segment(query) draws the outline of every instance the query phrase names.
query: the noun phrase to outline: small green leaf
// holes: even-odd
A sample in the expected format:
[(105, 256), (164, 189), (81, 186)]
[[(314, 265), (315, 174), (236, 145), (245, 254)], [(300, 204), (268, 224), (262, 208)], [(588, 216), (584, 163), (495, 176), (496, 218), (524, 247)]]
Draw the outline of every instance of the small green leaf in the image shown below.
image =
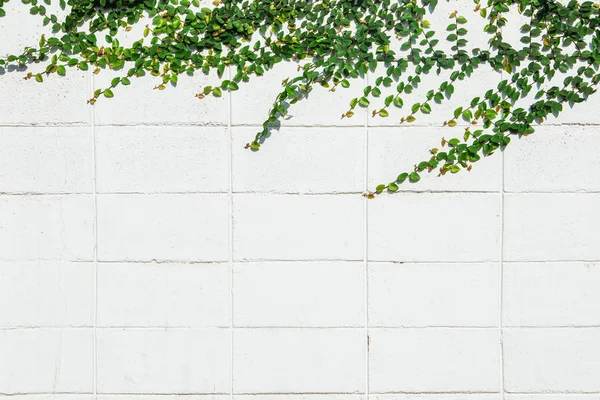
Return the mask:
[(421, 177), (420, 176), (417, 172), (412, 172), (409, 177), (410, 181), (410, 182), (415, 183), (419, 181), (420, 181)]

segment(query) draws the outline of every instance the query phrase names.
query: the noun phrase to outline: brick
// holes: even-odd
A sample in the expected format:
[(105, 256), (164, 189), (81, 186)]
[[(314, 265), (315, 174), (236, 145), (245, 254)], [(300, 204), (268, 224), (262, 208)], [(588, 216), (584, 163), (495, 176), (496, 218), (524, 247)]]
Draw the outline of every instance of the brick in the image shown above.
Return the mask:
[[(281, 120), (282, 126), (364, 126), (366, 122), (366, 111), (358, 106), (355, 110), (355, 115), (351, 118), (341, 118), (342, 114), (349, 110), (349, 104), (352, 98), (362, 95), (364, 87), (364, 79), (350, 80), (351, 86), (348, 90), (341, 87), (334, 93), (317, 84), (307, 98), (289, 107), (287, 116)], [(241, 125), (261, 126), (268, 117), (269, 111), (277, 96), (283, 89), (281, 82), (287, 78), (293, 78), (303, 73), (297, 71), (297, 66), (302, 64), (288, 62), (276, 65), (261, 77), (252, 77), (250, 81), (240, 85), (240, 90), (232, 93), (232, 125)]]
[(97, 188), (100, 193), (121, 192), (227, 192), (229, 185), (229, 153), (228, 136), (225, 128), (187, 127), (138, 127), (99, 127), (96, 134), (97, 145)]
[(344, 393), (361, 392), (365, 390), (365, 351), (366, 341), (364, 330), (286, 329), (239, 329), (234, 331), (234, 392), (239, 394), (250, 393)]
[[(127, 87), (119, 87), (114, 90), (115, 97), (110, 99), (100, 98), (94, 107), (96, 125), (160, 125), (171, 124), (194, 125), (227, 125), (228, 117), (228, 94), (224, 93), (221, 98), (216, 98), (211, 95), (202, 100), (194, 98), (207, 85), (214, 85), (220, 81), (215, 74), (205, 75), (199, 71), (193, 76), (181, 74), (176, 88), (169, 83), (164, 91), (152, 89), (162, 83), (162, 78), (148, 75), (144, 77), (132, 79), (132, 84)], [(96, 89), (107, 88), (114, 77), (123, 75), (123, 71), (103, 71), (103, 73), (94, 76), (94, 84)]]
[(369, 263), (369, 325), (373, 327), (440, 326), (467, 326), (490, 327), (497, 326), (499, 309), (499, 264), (415, 264)]
[[(0, 98), (0, 110), (11, 110), (0, 112), (0, 124), (19, 125), (46, 124), (79, 125), (89, 126), (91, 122), (91, 107), (87, 104), (87, 100), (90, 96), (89, 89), (89, 73), (69, 69), (65, 77), (52, 76), (46, 78), (43, 83), (38, 83), (33, 80), (22, 80), (28, 71), (12, 72), (2, 76), (3, 82), (3, 94)], [(4, 37), (0, 32), (0, 37)], [(37, 43), (38, 38), (33, 43)]]
[(563, 263), (504, 263), (504, 326), (596, 326), (600, 325), (600, 295), (597, 290), (600, 283), (600, 263), (579, 263), (567, 262)]
[[(596, 127), (572, 126), (541, 126), (536, 129), (536, 133), (520, 140), (515, 140), (510, 146), (509, 150), (505, 152), (505, 190), (512, 192), (554, 192), (577, 191), (600, 191), (600, 180), (591, 172), (600, 169), (600, 159), (590, 149), (600, 147), (600, 130)], [(546, 162), (549, 158), (553, 162)]]
[(600, 392), (600, 382), (597, 378), (600, 374), (600, 346), (598, 340), (600, 329), (596, 328), (582, 329), (563, 328), (533, 329), (504, 329), (505, 389), (509, 392)]
[(270, 326), (325, 327), (364, 326), (365, 310), (364, 300), (365, 282), (364, 264), (360, 262), (296, 262), (292, 263), (270, 262), (268, 263), (238, 263), (234, 265), (233, 291), (234, 295), (234, 325), (250, 327)]
[(234, 194), (233, 208), (234, 260), (306, 260), (329, 259), (363, 260), (363, 241), (364, 229), (363, 200), (357, 195), (317, 196)]
[(195, 327), (218, 326), (229, 326), (229, 299), (230, 295), (229, 278), (230, 273), (228, 264), (173, 264), (99, 263), (98, 268), (98, 326), (115, 326), (122, 327), (131, 326), (160, 327), (183, 326)]
[[(247, 150), (243, 147), (254, 138), (258, 128), (233, 127), (233, 191), (238, 192), (259, 191), (263, 192), (270, 191), (293, 193), (313, 193), (360, 192), (364, 191), (365, 160), (364, 145), (366, 132), (364, 128), (297, 128), (285, 127), (273, 134), (258, 153)], [(327, 174), (323, 173), (325, 167)]]
[(426, 392), (430, 393), (445, 392), (492, 392), (499, 391), (500, 377), (500, 343), (498, 331), (494, 329), (396, 329), (392, 330), (370, 330), (369, 388), (371, 393), (392, 392)]
[(92, 134), (90, 128), (55, 128), (51, 127), (37, 128), (0, 127), (0, 193), (92, 193), (93, 167), (91, 154), (93, 153)]
[[(371, 191), (379, 184), (386, 184), (395, 180), (400, 173), (413, 171), (414, 165), (431, 157), (430, 149), (439, 148), (442, 152), (441, 139), (446, 134), (437, 127), (414, 127), (404, 126), (400, 128), (369, 128), (369, 177), (368, 186)], [(400, 186), (400, 191), (476, 191), (499, 192), (501, 187), (501, 165), (502, 157), (498, 155), (483, 158), (473, 166), (472, 172), (462, 171), (457, 174), (448, 173), (440, 177), (437, 169), (429, 173), (425, 171), (421, 173), (421, 180), (416, 185), (406, 181)], [(445, 136), (449, 140), (451, 136)]]
[(84, 195), (70, 195), (66, 196), (0, 196), (0, 260), (36, 260), (41, 259), (52, 260), (90, 261), (93, 259), (94, 245), (94, 206), (92, 196)]
[[(35, 64), (26, 69), (13, 70), (14, 66), (4, 73), (0, 67), (0, 74), (2, 81), (2, 96), (0, 96), (0, 124), (13, 124), (26, 125), (50, 123), (65, 124), (84, 124), (89, 125), (91, 121), (91, 108), (86, 102), (90, 95), (90, 74), (70, 68), (67, 69), (67, 75), (63, 77), (53, 76), (45, 77), (43, 83), (37, 83), (35, 79), (23, 80), (28, 72), (36, 73), (44, 70), (40, 66)], [(0, 43), (0, 54), (4, 57), (8, 54), (21, 54), (26, 46), (37, 47), (42, 33), (47, 37), (54, 36), (51, 32), (51, 24), (42, 27), (42, 18), (38, 15), (30, 15), (29, 8), (20, 3), (8, 2), (2, 6), (6, 12), (0, 25), (0, 35), (3, 39)], [(56, 14), (59, 19), (64, 18), (65, 12), (60, 9), (58, 3), (49, 5), (43, 4), (47, 9), (48, 15)]]
[(228, 259), (228, 224), (229, 202), (226, 196), (216, 195), (99, 195), (98, 199), (98, 256), (100, 261), (149, 261), (153, 260), (190, 261), (224, 261)]
[(99, 393), (185, 394), (194, 393), (228, 393), (230, 388), (230, 355), (231, 333), (223, 329), (200, 330), (189, 329), (99, 329), (98, 334), (98, 366), (97, 373)]
[[(11, 3), (7, 2), (2, 6), (6, 13), (3, 19), (0, 28), (0, 35), (5, 39), (0, 44), (0, 53), (4, 57), (8, 54), (20, 54), (26, 46), (38, 46), (39, 41), (41, 34), (47, 34), (52, 32), (51, 25), (42, 26), (39, 15), (34, 15), (30, 13), (29, 7), (24, 7), (18, 3)], [(48, 14), (52, 13), (56, 14), (59, 19), (65, 17), (69, 12), (65, 10), (61, 10), (58, 3), (53, 3), (45, 5)], [(31, 29), (22, 29), (26, 27)]]
[[(563, 105), (563, 111), (558, 116), (558, 118), (551, 117), (544, 123), (546, 124), (577, 125), (594, 125), (598, 124), (598, 114), (600, 110), (597, 103), (596, 98), (592, 95), (588, 100), (582, 103), (570, 105), (566, 104)], [(566, 76), (558, 73), (552, 81), (552, 85), (561, 87)], [(569, 153), (574, 154), (570, 150)], [(578, 67), (582, 65), (583, 64), (579, 64)]]
[(94, 300), (94, 279), (92, 263), (78, 263), (39, 261), (37, 262), (0, 262), (0, 327), (78, 326), (93, 326)]
[[(462, 138), (464, 131), (464, 127), (471, 126), (471, 132), (477, 129), (482, 125), (470, 125), (470, 121), (464, 121), (461, 116), (456, 121), (459, 126), (452, 128), (444, 126), (444, 122), (454, 119), (454, 110), (460, 107), (467, 109), (473, 98), (478, 97), (483, 98), (487, 90), (495, 88), (502, 78), (500, 74), (487, 65), (480, 65), (471, 75), (463, 80), (454, 83), (455, 92), (449, 99), (446, 95), (440, 104), (432, 100), (429, 104), (432, 110), (430, 114), (418, 113), (414, 115), (416, 119), (413, 123), (404, 122), (402, 126), (436, 127), (439, 137), (434, 141), (438, 144), (443, 135), (448, 139), (456, 137)], [(418, 103), (422, 104), (427, 99), (427, 93), (431, 90), (438, 91), (440, 86), (443, 82), (450, 82), (451, 70), (442, 70), (439, 76), (435, 67), (427, 74), (421, 76), (422, 82), (409, 94), (401, 95), (404, 105), (400, 110), (393, 105), (388, 108), (389, 117), (372, 116), (373, 110), (380, 110), (384, 105), (384, 99), (390, 95), (396, 95), (398, 83), (403, 82), (408, 85), (407, 78), (415, 75), (413, 67), (409, 67), (401, 77), (389, 87), (380, 86), (382, 94), (379, 98), (370, 97), (368, 125), (372, 127), (383, 126), (394, 127), (393, 131), (398, 132), (399, 121), (411, 114), (410, 110), (413, 104)], [(386, 75), (386, 67), (378, 69), (377, 74), (370, 73), (369, 84), (374, 86), (377, 77)], [(444, 19), (436, 25), (446, 27), (449, 23), (446, 16), (456, 8), (446, 14)], [(472, 14), (473, 3), (462, 2), (470, 7), (468, 18)], [(444, 40), (440, 39), (440, 46), (435, 49), (442, 49)], [(484, 20), (474, 15), (470, 20)], [(471, 21), (467, 28), (475, 30)], [(436, 9), (436, 15), (443, 15), (443, 13)], [(469, 90), (460, 90), (466, 87), (472, 88)], [(422, 159), (428, 159), (426, 152)], [(490, 45), (486, 44), (480, 48), (486, 48)], [(401, 51), (396, 54), (409, 54)], [(453, 2), (443, 2), (449, 5)], [(439, 146), (433, 144), (430, 148)], [(430, 22), (435, 26), (432, 18)]]
[(30, 329), (26, 330), (16, 329), (14, 330), (0, 330), (0, 393), (7, 394), (16, 394), (52, 392), (65, 393), (91, 393), (93, 389), (93, 334), (92, 329)]
[[(499, 259), (501, 197), (493, 194), (423, 194), (403, 193), (390, 196), (382, 196), (368, 203), (369, 211), (368, 232), (369, 260), (374, 261), (494, 261)], [(477, 242), (474, 246), (467, 238), (477, 237)]]
[(505, 197), (504, 258), (508, 261), (533, 261), (596, 260), (600, 259), (600, 249), (595, 231), (600, 223), (600, 212), (597, 206), (600, 202), (600, 194), (510, 194)]

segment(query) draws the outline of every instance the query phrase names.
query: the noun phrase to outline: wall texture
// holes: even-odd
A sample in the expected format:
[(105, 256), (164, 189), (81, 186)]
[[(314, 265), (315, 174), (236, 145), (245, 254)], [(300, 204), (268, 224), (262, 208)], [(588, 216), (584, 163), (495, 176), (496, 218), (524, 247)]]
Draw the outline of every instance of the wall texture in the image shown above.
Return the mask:
[[(366, 112), (340, 121), (346, 103), (370, 78), (357, 82), (346, 91), (315, 90), (309, 101), (291, 108), (292, 115), (257, 154), (243, 148), (257, 130), (281, 81), (296, 66), (284, 66), (220, 99), (197, 100), (193, 96), (211, 77), (182, 78), (178, 87), (153, 92), (154, 82), (143, 80), (92, 107), (85, 103), (94, 89), (105, 86), (111, 75), (71, 72), (64, 79), (50, 78), (42, 85), (22, 79), (23, 73), (0, 74), (0, 400), (123, 400), (127, 399), (244, 400), (596, 400), (600, 399), (600, 189), (599, 171), (600, 111), (596, 98), (540, 128), (537, 133), (512, 144), (507, 151), (477, 163), (472, 172), (442, 178), (428, 177), (396, 194), (367, 201), (360, 194), (418, 162), (444, 135), (461, 134), (440, 127), (453, 105), (442, 106), (438, 114), (408, 127), (397, 128), (398, 112), (386, 120), (368, 118)], [(0, 23), (0, 53), (19, 50), (40, 35), (35, 20), (16, 0)], [(474, 76), (454, 100), (469, 99), (496, 77), (487, 70)]]

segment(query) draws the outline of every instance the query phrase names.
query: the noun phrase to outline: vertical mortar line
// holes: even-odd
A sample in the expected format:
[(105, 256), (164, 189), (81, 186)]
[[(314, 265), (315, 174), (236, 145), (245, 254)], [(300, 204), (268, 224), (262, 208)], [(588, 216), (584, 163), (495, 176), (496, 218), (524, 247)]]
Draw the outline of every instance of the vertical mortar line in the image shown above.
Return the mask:
[[(504, 267), (504, 219), (505, 211), (504, 207), (505, 203), (504, 199), (505, 169), (505, 162), (504, 151), (501, 151), (501, 181), (500, 194), (501, 200), (500, 223), (500, 243), (499, 288), (499, 319), (498, 323), (500, 346), (500, 399), (505, 400), (504, 385), (504, 351), (503, 328), (503, 306)], [(501, 80), (505, 79), (505, 71), (501, 69)], [(503, 34), (503, 25), (500, 29), (501, 36)]]
[(500, 359), (501, 363), (500, 374), (500, 388), (501, 400), (504, 400), (505, 396), (504, 391), (504, 349), (503, 328), (504, 288), (504, 231), (505, 209), (505, 159), (504, 152), (501, 152), (501, 205), (500, 254), (500, 259), (499, 300), (499, 323), (500, 345)]
[[(228, 190), (229, 212), (229, 270), (229, 283), (230, 295), (229, 299), (230, 303), (229, 318), (230, 342), (230, 399), (233, 400), (233, 389), (234, 381), (233, 372), (234, 352), (233, 345), (234, 341), (233, 314), (234, 310), (233, 301), (233, 231), (233, 172), (232, 155), (233, 149), (232, 126), (232, 119), (231, 115), (232, 111), (232, 92), (228, 90), (228, 102), (227, 106), (228, 110), (227, 115), (228, 152), (229, 176)], [(227, 65), (227, 75), (229, 81), (232, 78), (231, 67)]]
[[(97, 192), (96, 137), (95, 111), (93, 105), (90, 104), (92, 137), (92, 148), (93, 176), (92, 185), (94, 209), (94, 243), (93, 266), (93, 284), (94, 288), (93, 299), (94, 308), (93, 313), (93, 399), (97, 400), (97, 325), (98, 303), (98, 219)], [(92, 98), (95, 89), (93, 68), (90, 68), (88, 73), (90, 77), (90, 94), (89, 98)]]
[[(365, 400), (369, 400), (369, 347), (370, 343), (369, 334), (369, 313), (368, 290), (368, 220), (368, 199), (363, 197), (364, 207), (364, 274), (364, 280), (365, 288), (364, 293), (365, 315), (365, 333), (366, 347), (365, 370)], [(367, 108), (365, 115), (365, 122), (364, 126), (365, 130), (364, 151), (364, 164), (365, 178), (364, 187), (366, 193), (369, 187), (369, 172), (368, 168), (369, 142), (369, 113)], [(364, 85), (365, 87), (369, 85), (368, 72), (365, 74)]]

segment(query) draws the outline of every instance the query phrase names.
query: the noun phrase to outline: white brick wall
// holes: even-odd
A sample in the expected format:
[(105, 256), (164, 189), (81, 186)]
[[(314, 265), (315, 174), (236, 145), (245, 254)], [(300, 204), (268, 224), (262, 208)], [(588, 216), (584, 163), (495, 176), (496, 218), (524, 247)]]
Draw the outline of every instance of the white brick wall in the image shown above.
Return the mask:
[[(0, 400), (600, 400), (600, 188), (598, 148), (600, 144), (600, 110), (595, 99), (570, 110), (569, 114), (475, 165), (472, 172), (443, 177), (427, 176), (417, 185), (406, 185), (399, 194), (367, 201), (360, 194), (412, 167), (445, 137), (461, 134), (438, 126), (454, 108), (448, 106), (408, 127), (396, 127), (398, 113), (384, 121), (358, 109), (353, 119), (340, 119), (354, 93), (360, 93), (372, 75), (332, 94), (321, 88), (290, 109), (290, 116), (257, 154), (244, 149), (260, 126), (280, 82), (295, 66), (281, 66), (224, 98), (194, 99), (193, 94), (214, 76), (183, 77), (177, 88), (153, 92), (154, 81), (143, 79), (92, 106), (85, 104), (93, 89), (107, 84), (111, 74), (71, 73), (64, 79), (50, 78), (42, 85), (21, 79), (21, 73), (0, 75)], [(8, 3), (8, 16), (0, 21), (0, 38), (20, 32), (14, 40), (0, 40), (0, 54), (21, 49), (37, 36), (32, 18), (17, 1)], [(455, 98), (469, 99), (498, 77), (481, 69)], [(471, 9), (461, 1), (440, 2), (444, 10)], [(415, 101), (430, 88), (424, 85), (414, 95)]]

